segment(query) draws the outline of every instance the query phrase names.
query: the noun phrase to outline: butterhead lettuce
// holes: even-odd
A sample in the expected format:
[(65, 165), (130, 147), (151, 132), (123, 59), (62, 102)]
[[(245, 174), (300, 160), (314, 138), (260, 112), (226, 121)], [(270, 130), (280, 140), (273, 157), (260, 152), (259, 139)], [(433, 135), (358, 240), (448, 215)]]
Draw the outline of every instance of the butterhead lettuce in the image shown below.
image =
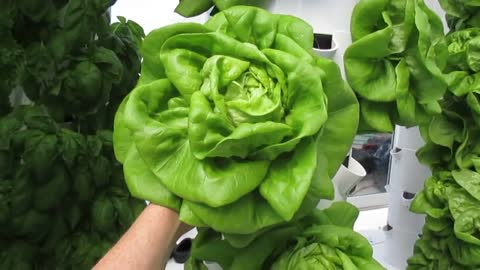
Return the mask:
[(354, 94), (342, 79), (338, 68), (332, 61), (318, 57), (312, 52), (313, 32), (309, 25), (296, 17), (271, 14), (263, 9), (241, 6), (231, 8), (217, 14), (204, 25), (192, 23), (173, 24), (153, 31), (146, 37), (143, 46), (144, 59), (139, 83), (122, 103), (115, 117), (114, 142), (116, 158), (123, 163), (126, 180), (131, 193), (135, 196), (179, 211), (181, 220), (191, 225), (210, 227), (221, 232), (233, 234), (251, 234), (270, 226), (304, 216), (315, 207), (320, 198), (330, 198), (334, 195), (331, 180), (351, 145), (358, 124), (358, 105)]
[(427, 215), (421, 238), (416, 243), (413, 256), (408, 261), (409, 265), (408, 269), (479, 269), (480, 240), (479, 236), (480, 228), (480, 192), (479, 188), (480, 178), (480, 155), (478, 139), (480, 135), (479, 123), (478, 88), (478, 36), (480, 32), (478, 28), (471, 28), (450, 33), (445, 39), (448, 50), (447, 65), (445, 71), (448, 83), (448, 90), (441, 103), (442, 113), (432, 118), (428, 123), (421, 126), (423, 136), (427, 144), (417, 152), (418, 159), (432, 168), (433, 176), (425, 181), (424, 190), (417, 194), (411, 206), (411, 211)]
[(399, 1), (377, 0), (361, 0), (354, 8), (351, 19), (351, 33), (353, 42), (346, 51), (344, 55), (344, 62), (347, 79), (359, 98), (361, 109), (360, 132), (372, 131), (391, 132), (395, 124), (406, 126), (412, 126), (428, 121), (431, 115), (435, 115), (441, 112), (440, 101), (444, 94), (447, 86), (441, 70), (445, 64), (446, 52), (444, 41), (443, 25), (439, 17), (427, 7), (423, 0), (403, 0)]
[(411, 207), (412, 212), (427, 214), (426, 221), (421, 238), (416, 242), (414, 254), (408, 261), (409, 265), (408, 269), (478, 269), (480, 262), (478, 255), (480, 251), (480, 240), (477, 235), (480, 230), (480, 218), (478, 209), (480, 205), (478, 189), (475, 184), (480, 178), (480, 174), (469, 170), (457, 170), (452, 172), (445, 171), (436, 173), (425, 182), (425, 189), (417, 195)]

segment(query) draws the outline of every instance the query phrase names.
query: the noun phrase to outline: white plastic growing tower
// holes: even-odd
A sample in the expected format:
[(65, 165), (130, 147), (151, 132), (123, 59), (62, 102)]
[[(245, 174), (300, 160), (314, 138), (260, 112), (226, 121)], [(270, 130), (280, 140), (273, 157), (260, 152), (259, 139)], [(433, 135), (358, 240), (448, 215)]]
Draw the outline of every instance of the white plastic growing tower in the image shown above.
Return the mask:
[(390, 265), (398, 269), (406, 269), (406, 261), (413, 253), (414, 244), (422, 230), (425, 216), (413, 213), (409, 211), (410, 205), (414, 198), (415, 194), (422, 190), (425, 179), (431, 175), (429, 168), (419, 163), (416, 157), (416, 152), (424, 143), (417, 127), (408, 128), (396, 126), (392, 146), (389, 179), (389, 184), (387, 187), (388, 197), (388, 215), (385, 236), (385, 241), (382, 259)]

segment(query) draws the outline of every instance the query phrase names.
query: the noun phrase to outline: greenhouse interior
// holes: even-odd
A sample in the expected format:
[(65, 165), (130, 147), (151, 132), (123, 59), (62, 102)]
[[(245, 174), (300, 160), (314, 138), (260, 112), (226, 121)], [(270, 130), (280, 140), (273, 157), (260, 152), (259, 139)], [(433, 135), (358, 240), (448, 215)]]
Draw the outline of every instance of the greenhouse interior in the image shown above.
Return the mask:
[(0, 270), (318, 270), (480, 270), (480, 0), (70, 0), (0, 0)]

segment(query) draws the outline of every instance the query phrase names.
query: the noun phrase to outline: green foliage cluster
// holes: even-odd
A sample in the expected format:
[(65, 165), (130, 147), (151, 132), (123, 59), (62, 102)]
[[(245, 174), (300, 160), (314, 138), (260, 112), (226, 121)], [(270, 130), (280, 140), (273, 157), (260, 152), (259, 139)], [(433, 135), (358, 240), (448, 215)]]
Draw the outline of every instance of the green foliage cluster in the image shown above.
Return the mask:
[(212, 230), (204, 229), (200, 230), (199, 235), (195, 240), (191, 258), (186, 264), (185, 270), (200, 270), (207, 269), (201, 261), (211, 261), (218, 262), (224, 270), (247, 269), (256, 270), (269, 269), (276, 270), (317, 269), (372, 270), (382, 270), (382, 266), (372, 258), (372, 248), (367, 239), (352, 230), (359, 213), (357, 208), (345, 202), (336, 202), (327, 209), (321, 210), (316, 209), (300, 220), (276, 226), (260, 235), (246, 247), (237, 247), (232, 245), (219, 234)]
[(351, 32), (353, 42), (344, 55), (344, 64), (348, 82), (356, 93), (360, 103), (360, 125), (359, 132), (377, 131), (384, 132), (392, 132), (395, 125), (412, 126), (429, 121), (431, 116), (439, 114), (442, 110), (439, 103), (446, 91), (447, 86), (442, 71), (447, 53), (444, 41), (444, 32), (441, 20), (422, 0), (362, 0), (354, 8), (351, 20)]
[(418, 194), (412, 205), (412, 211), (428, 215), (421, 239), (416, 243), (415, 254), (409, 261), (409, 269), (478, 269), (480, 265), (478, 258), (480, 250), (480, 221), (479, 217), (480, 201), (479, 187), (480, 183), (480, 146), (478, 140), (480, 133), (480, 104), (478, 98), (478, 71), (478, 54), (480, 47), (478, 36), (480, 28), (470, 28), (453, 32), (446, 36), (448, 51), (447, 65), (444, 71), (449, 83), (448, 91), (442, 101), (442, 114), (433, 117), (429, 123), (421, 126), (422, 134), (426, 141), (426, 145), (418, 151), (417, 155), (420, 161), (431, 166), (434, 175), (426, 181), (424, 190)]
[[(124, 181), (121, 164), (116, 161), (113, 152), (112, 132), (114, 115), (121, 101), (135, 85), (139, 77), (140, 65), (139, 47), (144, 36), (142, 28), (134, 22), (119, 17), (119, 22), (111, 24), (108, 9), (114, 2), (103, 0), (25, 0), (21, 1), (5, 0), (0, 5), (0, 101), (0, 269), (90, 269), (129, 226), (144, 207), (144, 202), (130, 196)], [(15, 104), (14, 96), (23, 93), (30, 99), (27, 105)]]

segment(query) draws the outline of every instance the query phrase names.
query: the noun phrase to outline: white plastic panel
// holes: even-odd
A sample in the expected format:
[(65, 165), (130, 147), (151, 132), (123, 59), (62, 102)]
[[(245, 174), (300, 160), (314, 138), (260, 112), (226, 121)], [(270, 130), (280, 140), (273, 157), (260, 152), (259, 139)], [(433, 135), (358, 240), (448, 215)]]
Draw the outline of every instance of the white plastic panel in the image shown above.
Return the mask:
[(276, 0), (271, 4), (270, 9), (273, 13), (279, 13), (288, 14), (300, 17), (312, 25), (315, 32), (319, 33), (332, 34), (335, 32), (349, 32), (350, 26), (350, 18), (354, 6), (359, 0), (280, 0)]
[(179, 1), (177, 0), (117, 0), (111, 11), (112, 21), (117, 21), (117, 16), (123, 16), (136, 22), (142, 26), (146, 34), (155, 29), (174, 23), (188, 21), (202, 23), (208, 19), (208, 12), (192, 18), (185, 18), (175, 13), (174, 10)]
[(334, 60), (339, 66), (344, 77), (343, 56), (345, 49), (351, 44), (350, 25), (350, 18), (353, 9), (358, 0), (276, 0), (271, 3), (269, 8), (271, 12), (276, 13), (293, 15), (301, 18), (310, 24), (313, 28), (315, 33), (328, 34), (332, 35), (334, 48), (331, 53), (318, 53)]

